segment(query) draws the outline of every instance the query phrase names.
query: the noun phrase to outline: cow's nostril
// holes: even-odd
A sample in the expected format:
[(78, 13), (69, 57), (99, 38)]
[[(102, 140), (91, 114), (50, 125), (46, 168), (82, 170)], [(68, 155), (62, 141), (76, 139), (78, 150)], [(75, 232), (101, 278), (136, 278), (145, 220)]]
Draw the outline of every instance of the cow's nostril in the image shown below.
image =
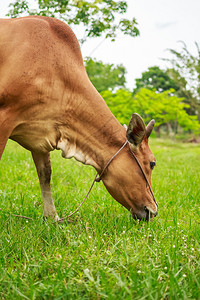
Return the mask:
[(154, 215), (155, 218), (158, 214), (158, 208), (156, 212)]

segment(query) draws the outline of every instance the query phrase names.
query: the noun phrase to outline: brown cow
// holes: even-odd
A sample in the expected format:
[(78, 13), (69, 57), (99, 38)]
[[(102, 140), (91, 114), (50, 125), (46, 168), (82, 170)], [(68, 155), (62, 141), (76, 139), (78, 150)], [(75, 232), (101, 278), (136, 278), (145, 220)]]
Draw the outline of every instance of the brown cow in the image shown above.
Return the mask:
[(129, 210), (139, 219), (151, 217), (157, 214), (157, 205), (143, 174), (132, 154), (134, 152), (142, 167), (150, 184), (151, 171), (155, 163), (155, 159), (148, 145), (148, 138), (153, 128), (154, 120), (145, 128), (143, 121), (139, 115), (133, 114), (127, 131), (120, 124), (113, 115), (102, 98), (91, 83), (85, 70), (79, 44), (72, 30), (61, 21), (51, 18), (35, 16), (16, 19), (0, 19), (0, 159), (9, 138), (17, 142), (25, 148), (31, 151), (38, 174), (42, 192), (44, 216), (48, 216), (56, 221), (58, 217), (51, 194), (50, 185), (51, 170), (50, 159), (50, 151), (61, 148), (64, 159), (73, 157), (84, 164), (92, 165), (100, 174), (108, 161), (119, 149), (124, 143), (127, 137), (129, 141), (108, 167), (102, 176), (103, 183), (109, 192), (115, 199)]

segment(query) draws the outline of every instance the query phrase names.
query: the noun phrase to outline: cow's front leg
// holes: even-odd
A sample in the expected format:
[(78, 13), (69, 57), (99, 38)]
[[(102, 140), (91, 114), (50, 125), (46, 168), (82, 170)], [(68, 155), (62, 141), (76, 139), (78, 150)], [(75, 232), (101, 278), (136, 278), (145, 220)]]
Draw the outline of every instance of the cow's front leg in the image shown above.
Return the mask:
[(37, 171), (40, 183), (43, 201), (43, 205), (44, 217), (49, 217), (51, 220), (56, 221), (59, 219), (56, 210), (52, 196), (50, 185), (51, 175), (51, 170), (50, 153), (38, 153), (32, 152), (33, 161), (34, 161)]

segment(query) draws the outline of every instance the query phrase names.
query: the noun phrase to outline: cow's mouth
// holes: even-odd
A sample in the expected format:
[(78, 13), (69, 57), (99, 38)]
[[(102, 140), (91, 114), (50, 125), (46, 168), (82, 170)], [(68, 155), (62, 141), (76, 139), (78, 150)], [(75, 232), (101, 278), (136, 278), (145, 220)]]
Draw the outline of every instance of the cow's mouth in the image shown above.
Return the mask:
[(157, 211), (154, 213), (151, 211), (145, 206), (144, 206), (143, 210), (142, 210), (138, 213), (137, 214), (133, 212), (133, 209), (130, 209), (130, 211), (132, 215), (133, 219), (141, 221), (144, 220), (142, 221), (147, 221), (151, 220), (155, 217), (157, 216)]

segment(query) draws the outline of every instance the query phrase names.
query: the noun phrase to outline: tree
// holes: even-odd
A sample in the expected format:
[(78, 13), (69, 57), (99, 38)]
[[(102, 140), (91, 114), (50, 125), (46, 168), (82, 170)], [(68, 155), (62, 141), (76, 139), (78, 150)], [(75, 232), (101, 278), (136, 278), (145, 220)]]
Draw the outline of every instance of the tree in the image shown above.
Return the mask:
[(171, 69), (167, 69), (167, 72), (170, 77), (176, 82), (179, 87), (175, 94), (179, 97), (180, 97), (184, 98), (183, 102), (190, 105), (186, 108), (186, 112), (190, 115), (198, 115), (200, 111), (200, 104), (196, 96), (195, 98), (191, 90), (188, 89), (188, 85), (187, 80), (183, 77), (182, 77), (178, 71), (173, 68)]
[(174, 95), (174, 90), (170, 90), (159, 93), (156, 91), (143, 88), (134, 96), (134, 106), (137, 112), (141, 114), (146, 122), (148, 122), (152, 119), (156, 119), (156, 127), (159, 129), (161, 125), (166, 125), (169, 131), (174, 131), (174, 135), (177, 131), (178, 125), (186, 131), (190, 130), (196, 133), (199, 133), (200, 125), (197, 119), (197, 116), (193, 115), (194, 116), (188, 115), (185, 109), (189, 108), (189, 104), (183, 102), (184, 98), (180, 98)]
[[(195, 42), (196, 50), (196, 55), (191, 54), (187, 48), (186, 44), (182, 41), (182, 47), (181, 51), (177, 51), (172, 49), (168, 49), (174, 58), (168, 59), (163, 59), (170, 63), (172, 67), (169, 71), (170, 75), (177, 83), (180, 87), (180, 95), (184, 97), (186, 102), (190, 104), (190, 109), (191, 109), (190, 113), (194, 113), (198, 115), (199, 122), (200, 120), (200, 50), (199, 45)], [(183, 80), (184, 77), (184, 82)]]
[(135, 94), (142, 88), (146, 88), (151, 90), (155, 90), (154, 89), (159, 92), (162, 92), (170, 89), (174, 89), (176, 92), (179, 88), (179, 87), (177, 83), (168, 75), (167, 71), (162, 70), (157, 66), (153, 66), (148, 69), (148, 71), (143, 72), (141, 78), (137, 78), (136, 81), (136, 87), (133, 92), (133, 94)]
[(101, 96), (103, 97), (113, 114), (117, 117), (118, 121), (122, 124), (128, 124), (130, 120), (130, 117), (133, 112), (136, 112), (136, 109), (134, 107), (133, 97), (131, 92), (127, 90), (123, 89), (119, 89), (114, 93), (108, 90), (106, 91), (101, 92)]
[(197, 55), (196, 56), (190, 53), (188, 49), (187, 50), (187, 45), (182, 41), (181, 40), (182, 45), (182, 49), (179, 52), (173, 49), (168, 49), (173, 56), (173, 58), (171, 59), (163, 59), (165, 60), (169, 62), (170, 62), (174, 69), (178, 71), (180, 75), (186, 79), (189, 91), (190, 90), (200, 101), (200, 51), (199, 44), (195, 43)]
[(47, 0), (35, 0), (37, 3), (37, 8), (32, 9), (28, 0), (16, 0), (9, 5), (10, 9), (7, 15), (13, 18), (21, 16), (25, 14), (28, 15), (38, 15), (55, 17), (65, 21), (69, 24), (78, 25), (83, 25), (85, 29), (85, 35), (81, 41), (84, 42), (89, 37), (98, 37), (104, 34), (105, 38), (110, 38), (114, 40), (119, 32), (129, 35), (133, 37), (139, 35), (139, 31), (137, 27), (137, 23), (135, 17), (131, 20), (124, 18), (119, 19), (120, 16), (126, 13), (128, 8), (127, 1), (123, 0), (118, 1), (110, 0)]
[(136, 93), (134, 97), (130, 91), (123, 89), (119, 89), (114, 93), (110, 91), (103, 91), (101, 94), (102, 96), (113, 113), (117, 118), (121, 124), (127, 124), (132, 113), (136, 112), (140, 114), (144, 120), (146, 124), (152, 119), (155, 119), (156, 123), (155, 124), (156, 130), (159, 134), (160, 127), (164, 125), (167, 129), (167, 132), (175, 134), (178, 130), (178, 126), (182, 128), (186, 131), (190, 130), (195, 133), (199, 133), (200, 125), (197, 119), (197, 116), (192, 116), (188, 115), (185, 109), (189, 107), (189, 105), (184, 103), (182, 98), (180, 98), (174, 95), (174, 90), (170, 90), (159, 93), (155, 90), (151, 90), (143, 88)]
[(92, 58), (88, 58), (85, 60), (85, 64), (86, 70), (91, 81), (99, 92), (106, 91), (104, 90), (109, 90), (113, 91), (114, 89), (119, 88), (125, 87), (126, 79), (125, 77), (126, 71), (125, 67), (122, 65), (118, 65), (114, 66), (113, 64), (105, 64), (101, 61), (93, 60)]

